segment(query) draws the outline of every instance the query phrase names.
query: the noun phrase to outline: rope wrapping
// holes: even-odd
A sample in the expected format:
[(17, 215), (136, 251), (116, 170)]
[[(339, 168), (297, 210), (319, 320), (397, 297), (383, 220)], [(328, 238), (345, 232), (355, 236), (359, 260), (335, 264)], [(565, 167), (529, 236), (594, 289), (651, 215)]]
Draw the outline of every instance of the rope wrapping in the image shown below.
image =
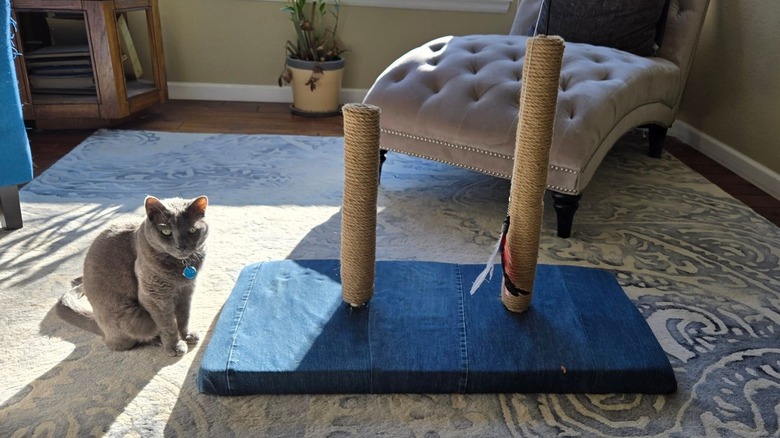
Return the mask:
[(563, 38), (545, 35), (528, 38), (523, 69), (523, 79), (520, 95), (520, 109), (517, 131), (515, 156), (512, 177), (508, 214), (511, 219), (502, 256), (506, 276), (520, 293), (514, 295), (503, 285), (501, 297), (506, 308), (513, 312), (524, 312), (530, 305), (538, 256), (543, 209), (543, 198), (546, 185), (550, 146), (551, 146), (564, 44)]
[(342, 299), (354, 307), (362, 306), (372, 299), (374, 291), (376, 248), (376, 215), (379, 163), (379, 123), (380, 111), (378, 107), (364, 104), (346, 104), (342, 109), (344, 121), (344, 148), (345, 172), (341, 227), (341, 259)]

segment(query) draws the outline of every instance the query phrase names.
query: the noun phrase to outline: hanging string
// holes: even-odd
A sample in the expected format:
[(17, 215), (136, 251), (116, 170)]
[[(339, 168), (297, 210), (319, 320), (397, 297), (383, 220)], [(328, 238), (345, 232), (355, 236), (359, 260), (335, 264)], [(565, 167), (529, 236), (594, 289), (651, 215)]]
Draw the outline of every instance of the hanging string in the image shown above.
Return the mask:
[(549, 0), (548, 6), (548, 10), (546, 26), (546, 32), (549, 36), (550, 32), (550, 20), (552, 13), (552, 0)]
[(484, 281), (492, 279), (492, 277), (496, 261), (503, 252), (506, 239), (506, 235), (509, 224), (509, 216), (507, 211), (507, 215), (505, 219), (501, 230), (499, 234), (499, 238), (493, 251), (489, 257), (485, 267), (475, 280), (470, 290), (470, 294), (473, 295), (479, 288)]
[[(539, 24), (541, 20), (542, 13), (544, 9), (545, 4), (545, 0), (542, 0), (540, 4), (539, 10), (536, 22), (534, 28), (534, 35), (532, 36), (537, 36), (539, 33), (538, 28), (539, 30)], [(551, 11), (551, 6), (552, 0), (550, 0), (548, 4), (548, 11), (546, 19), (546, 23), (545, 34), (549, 34), (550, 19), (552, 10)]]

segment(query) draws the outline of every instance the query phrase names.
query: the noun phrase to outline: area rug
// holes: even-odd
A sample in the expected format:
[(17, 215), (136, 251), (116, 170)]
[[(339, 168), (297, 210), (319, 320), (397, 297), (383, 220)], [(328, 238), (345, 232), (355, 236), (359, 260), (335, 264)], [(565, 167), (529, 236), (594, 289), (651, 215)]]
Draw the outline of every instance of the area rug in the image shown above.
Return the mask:
[[(267, 259), (338, 258), (343, 165), (343, 139), (332, 137), (223, 135), (103, 130), (94, 135), (21, 190), (25, 228), (0, 234), (0, 436), (365, 437), (672, 436), (777, 436), (780, 392), (780, 230), (666, 154), (661, 160), (648, 158), (640, 137), (626, 137), (611, 151), (587, 189), (570, 239), (556, 238), (554, 214), (548, 203), (544, 218), (540, 262), (603, 268), (614, 273), (627, 294), (646, 319), (668, 355), (680, 384), (677, 393), (668, 396), (511, 394), (457, 395), (325, 395), (214, 397), (197, 393), (195, 374), (216, 318), (242, 266)], [(209, 195), (208, 219), (211, 229), (207, 260), (198, 280), (190, 326), (206, 339), (182, 358), (170, 358), (154, 345), (120, 353), (109, 351), (98, 337), (61, 322), (52, 310), (57, 299), (80, 273), (85, 250), (99, 231), (112, 221), (143, 218), (141, 203), (147, 193), (161, 197)], [(378, 205), (378, 258), (385, 260), (426, 260), (459, 263), (483, 263), (495, 244), (506, 209), (509, 181), (412, 157), (390, 153), (384, 167)]]

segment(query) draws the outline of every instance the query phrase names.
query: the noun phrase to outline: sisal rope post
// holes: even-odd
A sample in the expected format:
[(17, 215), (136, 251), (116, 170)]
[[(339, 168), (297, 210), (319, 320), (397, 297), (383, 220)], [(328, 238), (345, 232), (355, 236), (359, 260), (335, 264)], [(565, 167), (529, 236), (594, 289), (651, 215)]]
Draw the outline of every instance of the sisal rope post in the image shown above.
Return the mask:
[(354, 307), (363, 306), (373, 297), (374, 289), (376, 246), (376, 212), (379, 164), (379, 108), (371, 105), (353, 103), (344, 105), (342, 109), (344, 121), (344, 149), (345, 171), (341, 229), (341, 261), (342, 299)]
[(504, 256), (507, 263), (506, 274), (517, 289), (522, 292), (515, 296), (502, 284), (502, 301), (508, 310), (519, 313), (527, 310), (531, 302), (538, 255), (543, 208), (543, 198), (545, 189), (557, 100), (560, 72), (564, 47), (564, 40), (557, 36), (538, 36), (528, 39), (523, 70), (523, 81), (520, 94), (520, 114), (518, 122), (515, 154), (508, 212), (510, 223), (507, 231)]

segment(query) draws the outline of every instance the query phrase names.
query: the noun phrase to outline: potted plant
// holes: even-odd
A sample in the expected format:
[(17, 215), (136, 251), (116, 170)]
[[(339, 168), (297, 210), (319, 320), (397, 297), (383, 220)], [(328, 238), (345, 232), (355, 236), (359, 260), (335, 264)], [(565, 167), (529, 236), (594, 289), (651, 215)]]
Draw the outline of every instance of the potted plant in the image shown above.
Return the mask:
[(285, 68), (279, 78), (279, 85), (291, 84), (293, 92), (293, 104), (291, 108), (294, 113), (307, 116), (317, 116), (337, 114), (340, 110), (340, 94), (344, 60), (341, 55), (344, 51), (337, 42), (337, 35), (340, 6), (339, 0), (287, 0), (281, 10), (289, 15), (296, 33), (297, 41), (287, 41), (286, 46), (287, 58)]

